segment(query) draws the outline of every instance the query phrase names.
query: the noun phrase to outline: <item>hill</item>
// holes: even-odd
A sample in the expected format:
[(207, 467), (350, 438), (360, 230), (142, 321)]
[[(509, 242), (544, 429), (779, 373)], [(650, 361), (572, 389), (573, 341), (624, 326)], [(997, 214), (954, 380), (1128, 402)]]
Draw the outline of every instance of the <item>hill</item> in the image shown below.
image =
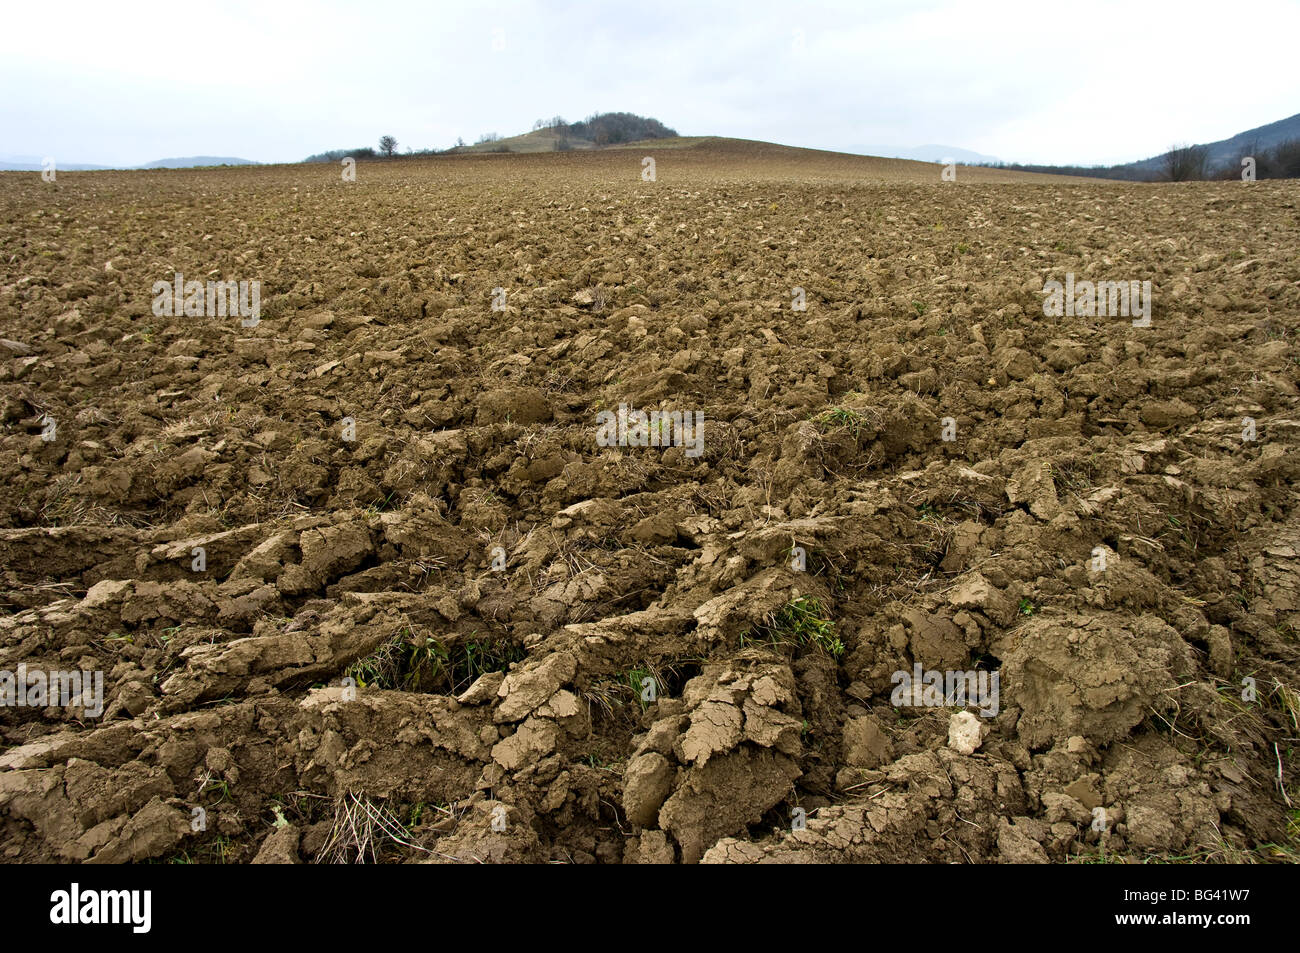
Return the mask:
[(1262, 178), (1300, 178), (1300, 113), (1291, 117), (1238, 133), (1228, 138), (1209, 143), (1176, 147), (1159, 155), (1136, 161), (1106, 167), (1056, 166), (1010, 163), (986, 163), (992, 167), (1051, 174), (1084, 176), (1132, 181), (1159, 181), (1168, 178), (1171, 159), (1183, 157), (1195, 168), (1184, 178), (1236, 178), (1240, 173), (1240, 159), (1247, 155), (1257, 159), (1257, 177)]
[[(579, 122), (570, 123), (558, 116), (537, 121), (532, 131), (504, 138), (494, 132), (484, 134), (474, 144), (466, 144), (462, 141), (445, 150), (434, 149), (400, 152), (392, 158), (420, 157), (449, 154), (562, 152), (591, 150), (639, 141), (676, 137), (678, 133), (656, 119), (620, 112), (594, 114)], [(334, 149), (312, 155), (302, 161), (309, 162), (335, 161), (346, 156), (357, 158), (375, 158), (377, 154), (373, 147)]]
[[(562, 175), (609, 183), (640, 181), (644, 156), (655, 158), (657, 182), (766, 182), (908, 184), (942, 184), (940, 164), (788, 146), (769, 142), (721, 137), (670, 137), (564, 152), (546, 151), (493, 155), (483, 149), (458, 155), (439, 155), (422, 160), (447, 164), (444, 174), (477, 182), (490, 171), (515, 181), (521, 177)], [(1078, 178), (1055, 177), (979, 166), (958, 166), (956, 184), (1030, 183), (1035, 184), (1081, 182)]]
[(677, 137), (677, 132), (656, 119), (625, 112), (592, 114), (580, 122), (568, 123), (561, 117), (538, 120), (531, 132), (505, 138), (490, 132), (473, 145), (453, 147), (452, 153), (478, 152), (530, 152), (584, 150), (607, 147), (639, 141)]
[[(1245, 131), (1228, 138), (1197, 146), (1206, 152), (1207, 163), (1212, 167), (1237, 163), (1242, 156), (1255, 154), (1272, 149), (1287, 142), (1300, 140), (1300, 113), (1291, 117)], [(1163, 169), (1169, 153), (1165, 153), (1158, 156), (1128, 164), (1127, 168), (1144, 169), (1158, 172)]]

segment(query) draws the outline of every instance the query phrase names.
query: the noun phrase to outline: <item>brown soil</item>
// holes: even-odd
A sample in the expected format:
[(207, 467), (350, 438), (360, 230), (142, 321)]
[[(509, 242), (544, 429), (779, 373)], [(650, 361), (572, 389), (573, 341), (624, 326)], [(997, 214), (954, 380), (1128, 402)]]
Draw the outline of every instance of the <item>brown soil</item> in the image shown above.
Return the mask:
[[(709, 140), (627, 150), (360, 164), (352, 184), (333, 166), (0, 176), (0, 670), (102, 670), (103, 715), (72, 707), (0, 708), (0, 838), (7, 861), (522, 861), (629, 862), (1291, 860), (1300, 852), (1300, 726), (1300, 454), (1300, 185), (1274, 182), (1147, 186), (1084, 183), (965, 168), (948, 184), (933, 166)], [(892, 674), (922, 668), (1000, 672), (1001, 703), (973, 754), (948, 741), (955, 707), (895, 708)], [(1079, 279), (1152, 281), (1152, 326), (1117, 317), (1044, 317), (1042, 286), (1071, 272)], [(153, 282), (186, 278), (262, 281), (262, 319), (154, 316)], [(619, 406), (703, 412), (703, 449), (599, 446), (597, 414)], [(642, 154), (656, 157), (656, 182), (642, 181)]]

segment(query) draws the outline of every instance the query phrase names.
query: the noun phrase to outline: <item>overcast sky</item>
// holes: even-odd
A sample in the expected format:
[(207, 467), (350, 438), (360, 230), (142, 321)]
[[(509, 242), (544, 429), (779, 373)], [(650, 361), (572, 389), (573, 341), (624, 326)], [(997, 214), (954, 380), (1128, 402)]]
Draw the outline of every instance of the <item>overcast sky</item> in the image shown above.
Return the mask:
[(395, 135), (401, 147), (440, 148), (490, 132), (510, 135), (530, 129), (534, 120), (559, 114), (572, 121), (597, 111), (629, 111), (656, 117), (685, 135), (721, 135), (848, 151), (935, 143), (960, 147), (1012, 161), (1106, 163), (1154, 156), (1176, 141), (1208, 142), (1300, 112), (1300, 71), (1296, 70), (1300, 1), (1252, 0), (1248, 3), (1147, 0), (914, 0), (824, 2), (791, 0), (645, 0), (629, 4), (548, 0), (298, 2), (294, 0), (7, 3), (0, 32), (0, 154), (52, 155), (57, 161), (133, 165), (165, 157), (210, 155), (290, 162), (327, 149), (373, 145), (381, 134)]

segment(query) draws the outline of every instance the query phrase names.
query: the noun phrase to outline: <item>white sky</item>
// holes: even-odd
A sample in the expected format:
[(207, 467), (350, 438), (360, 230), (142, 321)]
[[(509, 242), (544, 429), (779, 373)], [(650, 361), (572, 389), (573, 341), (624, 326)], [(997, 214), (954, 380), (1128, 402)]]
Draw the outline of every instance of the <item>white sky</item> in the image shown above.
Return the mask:
[(207, 155), (290, 162), (327, 149), (374, 145), (380, 134), (394, 134), (402, 147), (441, 147), (491, 131), (509, 135), (529, 130), (535, 119), (559, 114), (572, 121), (597, 111), (624, 110), (656, 117), (685, 135), (724, 135), (846, 151), (937, 143), (1020, 161), (1093, 163), (1126, 161), (1161, 153), (1173, 142), (1208, 142), (1300, 112), (1300, 73), (1295, 66), (1300, 30), (1300, 0), (1173, 0), (891, 0), (725, 0), (647, 0), (624, 3), (571, 0), (487, 0), (481, 2), (230, 0), (224, 2), (73, 0), (7, 4), (0, 33), (0, 153), (55, 156), (59, 161), (133, 165), (165, 157)]

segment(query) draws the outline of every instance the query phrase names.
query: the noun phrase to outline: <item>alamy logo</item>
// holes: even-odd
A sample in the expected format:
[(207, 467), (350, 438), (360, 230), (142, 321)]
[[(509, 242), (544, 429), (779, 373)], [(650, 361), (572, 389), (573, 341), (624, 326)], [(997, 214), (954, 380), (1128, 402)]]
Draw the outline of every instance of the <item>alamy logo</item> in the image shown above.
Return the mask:
[(897, 671), (890, 677), (896, 686), (891, 695), (891, 703), (896, 707), (925, 707), (976, 706), (983, 717), (995, 717), (1000, 709), (1000, 673), (984, 671), (924, 671), (918, 661), (911, 672)]
[(703, 430), (704, 416), (702, 411), (629, 411), (627, 405), (620, 403), (617, 415), (611, 411), (600, 411), (597, 416), (598, 429), (596, 439), (598, 446), (673, 447), (686, 447), (685, 456), (695, 458), (703, 453)]
[(1046, 281), (1043, 288), (1044, 298), (1043, 312), (1046, 317), (1081, 316), (1135, 317), (1134, 326), (1149, 327), (1151, 319), (1152, 291), (1151, 281), (1081, 281), (1076, 283), (1073, 272), (1067, 273), (1065, 284), (1052, 280)]
[(75, 881), (68, 890), (56, 890), (51, 895), (50, 923), (61, 925), (92, 924), (131, 924), (134, 933), (148, 933), (151, 928), (151, 890), (81, 890)]
[(176, 273), (173, 282), (157, 281), (152, 287), (153, 300), (152, 311), (156, 317), (223, 317), (237, 315), (244, 319), (241, 323), (243, 327), (256, 327), (260, 319), (260, 281), (185, 281), (182, 273)]
[(0, 707), (81, 707), (87, 717), (99, 717), (103, 711), (103, 671), (28, 671), (25, 663), (19, 663), (16, 672), (0, 671)]

